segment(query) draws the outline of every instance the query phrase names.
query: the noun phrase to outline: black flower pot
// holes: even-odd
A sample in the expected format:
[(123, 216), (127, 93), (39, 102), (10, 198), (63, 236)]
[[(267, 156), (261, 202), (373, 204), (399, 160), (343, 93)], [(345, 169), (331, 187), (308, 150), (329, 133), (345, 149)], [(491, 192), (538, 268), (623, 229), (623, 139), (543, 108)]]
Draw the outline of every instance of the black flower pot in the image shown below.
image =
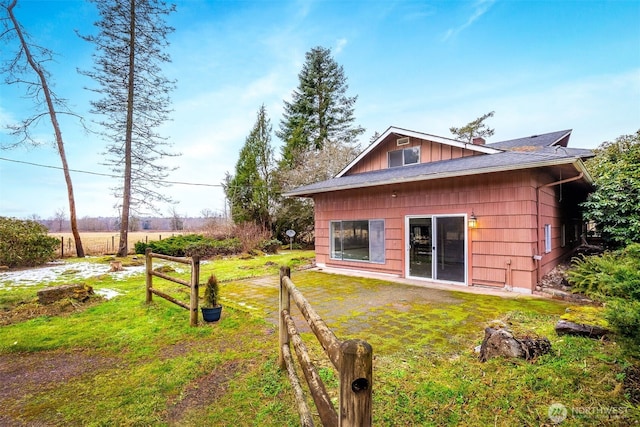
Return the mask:
[(209, 308), (201, 307), (202, 314), (203, 316), (203, 320), (206, 322), (214, 322), (219, 320), (221, 316), (222, 308), (221, 304), (217, 306), (212, 308)]

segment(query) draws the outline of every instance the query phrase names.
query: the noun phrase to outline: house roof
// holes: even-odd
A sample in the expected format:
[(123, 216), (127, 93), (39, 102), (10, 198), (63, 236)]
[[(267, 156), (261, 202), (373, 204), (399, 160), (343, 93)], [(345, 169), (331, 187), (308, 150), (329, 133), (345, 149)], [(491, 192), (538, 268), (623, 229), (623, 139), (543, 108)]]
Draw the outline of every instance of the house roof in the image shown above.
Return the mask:
[(487, 144), (487, 147), (506, 150), (517, 148), (528, 147), (561, 146), (566, 147), (571, 131), (572, 130), (564, 130), (540, 135), (534, 135), (527, 137)]
[(286, 193), (285, 196), (307, 196), (332, 191), (429, 180), (488, 173), (560, 165), (573, 165), (578, 171), (583, 172), (587, 183), (592, 181), (581, 160), (593, 156), (591, 150), (567, 148), (562, 145), (554, 145), (569, 135), (571, 131), (561, 131), (542, 135), (490, 144), (491, 153), (486, 154), (385, 169), (349, 175), (339, 175), (332, 179), (300, 187)]

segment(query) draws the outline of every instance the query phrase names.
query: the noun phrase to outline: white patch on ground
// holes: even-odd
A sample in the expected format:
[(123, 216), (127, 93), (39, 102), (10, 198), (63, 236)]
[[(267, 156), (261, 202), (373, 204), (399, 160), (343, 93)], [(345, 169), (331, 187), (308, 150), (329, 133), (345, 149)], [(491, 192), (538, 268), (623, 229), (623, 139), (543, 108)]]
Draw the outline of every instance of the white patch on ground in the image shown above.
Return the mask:
[(119, 295), (123, 295), (119, 292), (111, 289), (103, 288), (104, 289), (99, 289), (95, 290), (95, 293), (103, 297), (108, 300), (113, 298)]
[[(67, 263), (59, 260), (46, 264), (45, 266), (20, 270), (4, 272), (0, 272), (0, 290), (18, 286), (29, 286), (50, 283), (70, 282), (83, 280), (89, 278), (108, 274), (115, 280), (124, 280), (131, 276), (145, 273), (145, 265), (123, 267), (123, 271), (111, 272), (111, 265), (91, 262), (79, 262)], [(183, 268), (182, 264), (171, 262), (156, 262), (152, 264), (154, 269), (167, 264), (171, 265), (174, 269), (176, 273), (182, 273), (190, 271), (189, 267)], [(207, 260), (200, 263), (202, 265), (211, 262)]]
[(106, 264), (102, 264), (87, 262), (80, 262), (68, 263), (54, 262), (41, 267), (0, 273), (0, 289), (8, 288), (16, 286), (28, 286), (46, 283), (65, 282), (71, 282), (86, 279), (97, 276), (109, 274), (116, 280), (123, 280), (133, 275), (142, 274), (145, 272), (145, 265), (139, 266), (125, 267), (122, 271), (114, 272), (110, 272), (110, 266)]

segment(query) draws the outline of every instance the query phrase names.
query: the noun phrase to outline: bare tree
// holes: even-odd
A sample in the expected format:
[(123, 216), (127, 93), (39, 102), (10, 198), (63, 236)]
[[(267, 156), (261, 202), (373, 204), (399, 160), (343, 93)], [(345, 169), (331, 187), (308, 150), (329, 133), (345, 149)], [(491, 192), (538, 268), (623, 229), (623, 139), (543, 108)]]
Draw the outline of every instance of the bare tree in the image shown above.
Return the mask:
[[(31, 137), (30, 130), (44, 117), (48, 116), (54, 130), (56, 146), (60, 157), (66, 183), (69, 206), (71, 228), (74, 238), (77, 257), (85, 256), (77, 224), (77, 220), (74, 193), (61, 130), (59, 125), (58, 114), (71, 114), (65, 105), (64, 100), (60, 99), (51, 89), (48, 82), (50, 75), (43, 66), (43, 63), (52, 59), (53, 54), (50, 50), (32, 44), (15, 15), (14, 10), (18, 0), (13, 0), (6, 4), (1, 5), (6, 9), (8, 17), (2, 19), (2, 27), (0, 37), (8, 42), (17, 39), (19, 47), (15, 56), (2, 67), (1, 72), (6, 75), (5, 82), (9, 84), (21, 84), (25, 86), (27, 95), (34, 100), (40, 111), (18, 124), (9, 126), (11, 133), (19, 138), (19, 142), (11, 147), (24, 143), (38, 144)], [(31, 72), (35, 73), (36, 79), (31, 76)]]
[(64, 208), (60, 208), (56, 210), (56, 211), (53, 218), (55, 224), (57, 224), (57, 231), (60, 232), (63, 230), (63, 226), (65, 225), (66, 219), (67, 217)]
[(170, 209), (169, 213), (170, 217), (170, 226), (172, 231), (182, 231), (184, 228), (184, 220), (182, 216), (182, 214), (181, 216), (174, 205)]
[(97, 51), (93, 71), (80, 71), (98, 83), (99, 87), (90, 90), (100, 95), (100, 99), (92, 102), (92, 112), (102, 117), (99, 123), (102, 129), (101, 135), (108, 141), (106, 163), (118, 174), (122, 175), (122, 185), (115, 188), (116, 196), (122, 197), (118, 256), (126, 256), (128, 251), (129, 216), (142, 205), (155, 209), (153, 202), (171, 201), (159, 188), (163, 186), (163, 181), (168, 175), (169, 167), (159, 162), (163, 158), (176, 155), (167, 151), (168, 141), (158, 133), (157, 129), (168, 119), (170, 102), (169, 93), (176, 84), (162, 74), (162, 65), (171, 61), (164, 49), (168, 46), (167, 35), (174, 30), (165, 23), (165, 17), (176, 9), (160, 0), (91, 0), (98, 8), (100, 19), (96, 24), (98, 35), (80, 36), (85, 40), (95, 44)]

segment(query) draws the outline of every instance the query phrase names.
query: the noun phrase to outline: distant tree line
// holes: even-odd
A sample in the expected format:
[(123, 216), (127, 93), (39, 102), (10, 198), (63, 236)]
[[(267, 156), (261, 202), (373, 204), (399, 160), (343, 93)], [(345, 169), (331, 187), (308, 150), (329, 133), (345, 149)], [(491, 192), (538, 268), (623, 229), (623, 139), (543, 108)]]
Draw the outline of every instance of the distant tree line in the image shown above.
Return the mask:
[[(129, 232), (147, 231), (200, 231), (212, 227), (212, 225), (222, 225), (228, 221), (222, 216), (212, 217), (144, 217), (132, 216), (129, 221)], [(91, 217), (85, 216), (77, 220), (77, 227), (80, 232), (114, 232), (116, 233), (120, 231), (120, 217)], [(64, 217), (52, 217), (47, 219), (43, 219), (33, 215), (30, 220), (38, 223), (45, 227), (49, 233), (70, 232), (70, 222), (68, 218)]]

